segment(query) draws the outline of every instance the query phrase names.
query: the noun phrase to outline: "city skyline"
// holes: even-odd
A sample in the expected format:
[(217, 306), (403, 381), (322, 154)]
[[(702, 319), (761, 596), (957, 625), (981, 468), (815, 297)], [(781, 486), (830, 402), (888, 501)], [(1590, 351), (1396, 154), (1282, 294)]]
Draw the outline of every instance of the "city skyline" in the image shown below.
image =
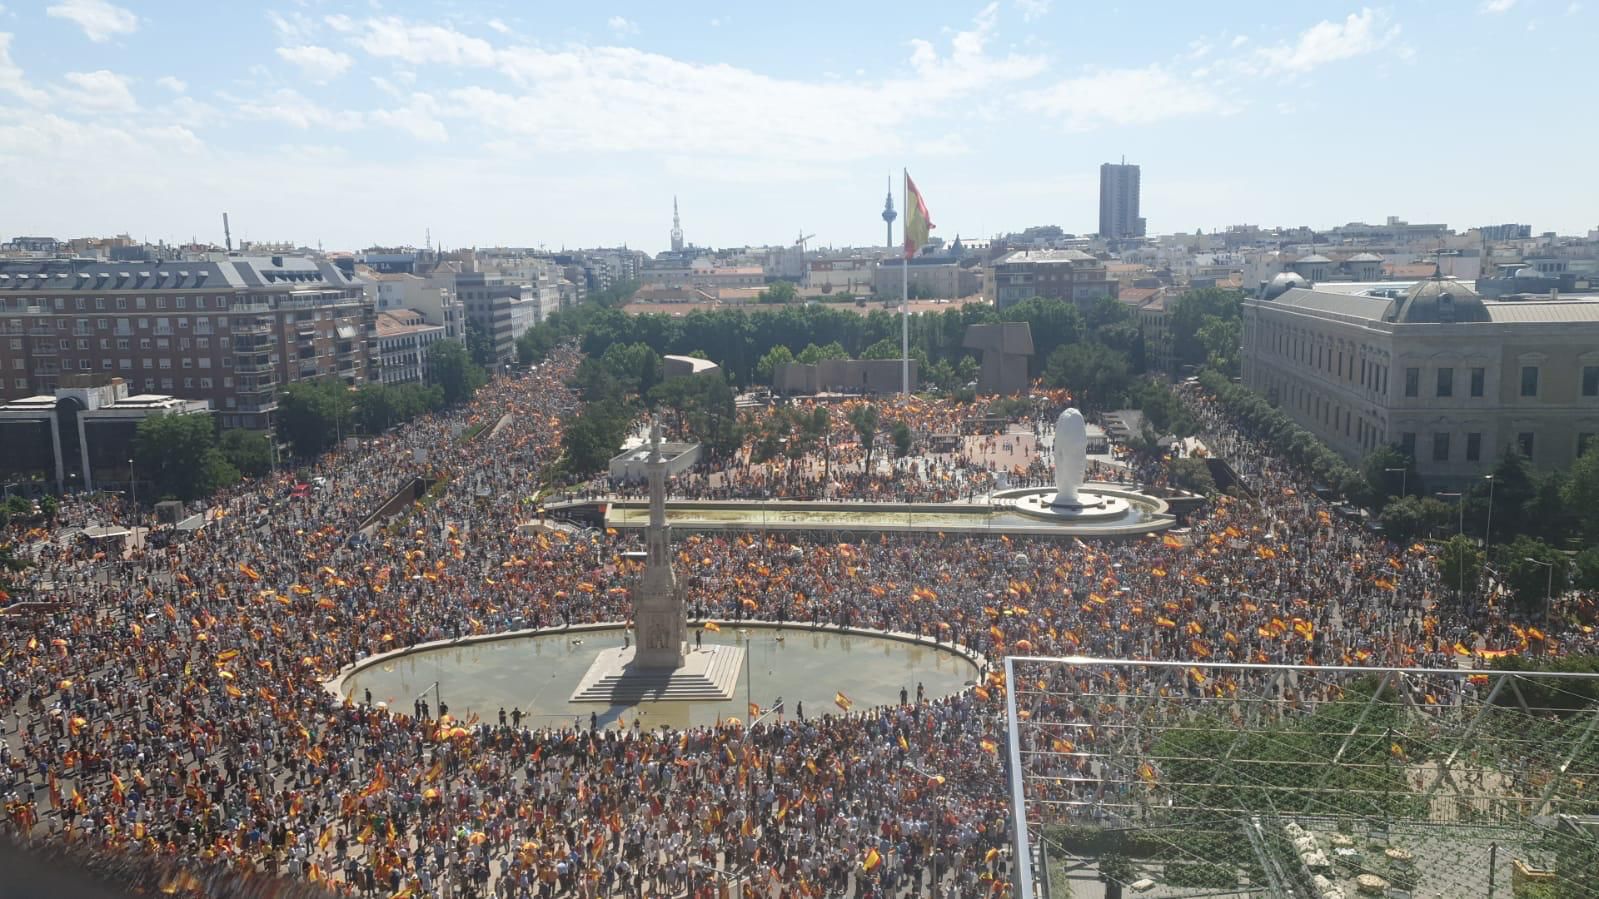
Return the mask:
[[(1391, 215), (1463, 228), (1514, 220), (1569, 234), (1594, 228), (1599, 187), (1582, 152), (1595, 128), (1572, 114), (1582, 94), (1562, 67), (1592, 30), (1594, 11), (1570, 0), (1498, 0), (1454, 6), (1242, 3), (1230, 9), (1077, 9), (1043, 0), (929, 4), (914, 22), (886, 11), (822, 4), (797, 11), (704, 4), (661, 9), (617, 3), (613, 9), (552, 9), (533, 19), (509, 4), (464, 1), (440, 13), (419, 3), (329, 3), (217, 8), (133, 0), (57, 0), (26, 9), (0, 3), (0, 231), (69, 237), (123, 232), (152, 240), (221, 242), (221, 213), (231, 212), (235, 239), (286, 240), (344, 250), (382, 244), (485, 245), (668, 247), (673, 196), (680, 198), (685, 241), (705, 247), (787, 243), (803, 231), (818, 245), (877, 245), (884, 175), (909, 167), (924, 190), (945, 240), (1054, 224), (1081, 234), (1096, 230), (1098, 165), (1124, 157), (1143, 166), (1143, 211), (1151, 234), (1242, 224), (1330, 226)], [(1537, 166), (1514, 167), (1518, 145), (1538, 152)]]

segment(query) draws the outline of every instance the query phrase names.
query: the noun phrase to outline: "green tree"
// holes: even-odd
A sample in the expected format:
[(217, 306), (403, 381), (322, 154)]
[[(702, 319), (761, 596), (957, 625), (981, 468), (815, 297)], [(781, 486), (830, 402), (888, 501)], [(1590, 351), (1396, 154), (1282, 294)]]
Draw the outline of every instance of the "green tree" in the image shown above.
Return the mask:
[(1570, 560), (1552, 546), (1534, 538), (1522, 535), (1509, 542), (1496, 547), (1495, 553), (1500, 577), (1522, 609), (1529, 613), (1547, 614), (1546, 597), (1559, 597), (1568, 587)]
[(329, 378), (290, 383), (281, 393), (277, 417), (279, 431), (290, 444), (296, 456), (309, 459), (327, 450), (352, 423), (353, 403), (351, 392), (341, 380)]
[(779, 367), (795, 361), (792, 351), (785, 345), (778, 345), (769, 350), (762, 356), (757, 364), (756, 371), (757, 376), (764, 383), (771, 384)]
[(1211, 316), (1205, 319), (1197, 334), (1197, 341), (1205, 352), (1206, 365), (1230, 377), (1238, 376), (1240, 369), (1242, 323), (1239, 318), (1226, 318)]
[(1073, 304), (1067, 301), (1035, 297), (1007, 308), (1000, 314), (1004, 321), (1028, 323), (1034, 346), (1031, 375), (1037, 376), (1043, 373), (1048, 361), (1059, 347), (1076, 342), (1082, 338), (1085, 328), (1082, 315)]
[(428, 354), (428, 381), (441, 389), (443, 405), (454, 406), (466, 402), (487, 379), (486, 373), (468, 357), (467, 350), (459, 341), (443, 340), (431, 345)]
[(669, 379), (657, 385), (650, 391), (648, 398), (653, 407), (668, 411), (683, 431), (700, 444), (711, 459), (721, 459), (731, 454), (741, 443), (736, 406), (736, 396), (721, 373)]
[(569, 422), (562, 435), (565, 469), (574, 476), (586, 477), (604, 469), (610, 458), (620, 451), (621, 442), (633, 417), (632, 408), (614, 399), (607, 399), (586, 404), (576, 417)]
[(224, 457), (216, 445), (212, 420), (206, 415), (156, 415), (142, 421), (135, 431), (134, 450), (135, 466), (139, 478), (154, 485), (154, 500), (170, 495), (186, 502), (198, 498), (237, 481), (240, 474)]
[(797, 357), (797, 361), (807, 364), (814, 364), (821, 361), (833, 359), (849, 359), (849, 353), (839, 342), (833, 341), (824, 346), (818, 346), (813, 343), (807, 345)]
[(1075, 400), (1083, 407), (1098, 410), (1114, 409), (1120, 404), (1132, 382), (1127, 357), (1096, 342), (1085, 342), (1058, 347), (1049, 358), (1045, 371), (1045, 381), (1052, 386), (1070, 388)]
[[(1241, 292), (1212, 288), (1185, 291), (1171, 305), (1168, 323), (1174, 361), (1178, 366), (1202, 366), (1207, 363), (1211, 349), (1201, 337), (1201, 332), (1212, 319), (1224, 322), (1241, 320), (1242, 296)], [(1211, 332), (1213, 339), (1219, 339), (1222, 333), (1213, 328)]]
[(1439, 526), (1453, 518), (1454, 512), (1451, 507), (1432, 497), (1405, 496), (1393, 500), (1384, 507), (1381, 516), (1384, 534), (1394, 542), (1407, 545), (1425, 536), (1433, 528)]
[(1576, 588), (1584, 590), (1599, 590), (1599, 546), (1591, 546), (1576, 555), (1573, 560), (1572, 569), (1572, 583)]
[(892, 338), (884, 338), (866, 348), (861, 354), (860, 358), (864, 360), (889, 360), (902, 358), (900, 343)]
[(15, 544), (10, 541), (0, 541), (0, 594), (9, 595), (19, 589), (15, 576), (29, 566), (28, 562), (17, 554)]
[(1182, 488), (1206, 496), (1214, 495), (1217, 491), (1217, 487), (1206, 460), (1190, 457), (1172, 459), (1167, 465), (1173, 483)]
[(1468, 536), (1456, 534), (1443, 543), (1435, 558), (1441, 582), (1448, 588), (1456, 592), (1457, 601), (1475, 593), (1479, 582), (1485, 560), (1485, 556), (1474, 539)]
[(890, 430), (896, 457), (903, 458), (910, 454), (913, 442), (913, 433), (908, 424), (903, 420), (896, 420)]
[(627, 392), (643, 396), (661, 380), (663, 362), (661, 356), (645, 343), (636, 342), (625, 344), (615, 344), (606, 350), (601, 361)]
[(465, 330), (466, 347), (473, 364), (487, 368), (494, 366), (498, 361), (492, 337), (476, 318), (468, 317)]
[(872, 472), (872, 461), (875, 448), (876, 436), (880, 428), (881, 418), (880, 412), (874, 404), (867, 403), (853, 406), (847, 414), (847, 418), (864, 450), (863, 471), (868, 473)]
[(1590, 441), (1586, 449), (1571, 466), (1564, 485), (1563, 496), (1566, 507), (1574, 513), (1580, 525), (1585, 540), (1591, 544), (1599, 544), (1599, 441)]
[(226, 461), (243, 475), (249, 477), (260, 477), (271, 471), (273, 462), (271, 439), (265, 431), (235, 428), (223, 431), (218, 442), (219, 449)]
[(794, 302), (798, 296), (797, 288), (793, 283), (785, 281), (776, 281), (769, 285), (757, 295), (757, 301), (762, 304), (775, 305), (781, 305)]
[(1410, 495), (1416, 495), (1422, 492), (1422, 481), (1412, 457), (1406, 454), (1396, 445), (1382, 445), (1369, 452), (1361, 464), (1366, 485), (1374, 501), (1374, 508), (1382, 509), (1392, 497), (1401, 496), (1401, 490)]

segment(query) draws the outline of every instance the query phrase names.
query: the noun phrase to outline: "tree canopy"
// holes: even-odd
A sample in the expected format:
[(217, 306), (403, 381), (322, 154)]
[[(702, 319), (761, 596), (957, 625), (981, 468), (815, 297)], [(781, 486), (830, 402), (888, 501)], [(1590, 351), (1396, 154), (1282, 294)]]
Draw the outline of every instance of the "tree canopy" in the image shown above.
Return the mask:
[(206, 415), (163, 414), (152, 416), (139, 423), (135, 435), (133, 452), (137, 477), (153, 486), (151, 501), (169, 497), (188, 502), (239, 480), (239, 471), (230, 464), (216, 445), (213, 421)]

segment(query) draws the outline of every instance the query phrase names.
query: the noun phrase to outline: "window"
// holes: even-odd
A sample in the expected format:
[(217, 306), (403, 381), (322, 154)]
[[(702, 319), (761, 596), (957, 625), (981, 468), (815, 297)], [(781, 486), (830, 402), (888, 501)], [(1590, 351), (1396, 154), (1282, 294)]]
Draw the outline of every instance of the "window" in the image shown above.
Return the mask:
[(131, 358), (124, 358), (119, 360), (119, 368), (122, 370), (131, 370), (133, 366)]
[(1407, 457), (1411, 459), (1415, 459), (1416, 435), (1414, 432), (1402, 432), (1401, 436), (1400, 445), (1401, 452)]
[(145, 370), (149, 370), (153, 368), (153, 359), (146, 357), (141, 359), (141, 367)]
[(1453, 396), (1453, 367), (1441, 367), (1437, 369), (1436, 392), (1436, 396), (1441, 398)]
[(1485, 369), (1481, 367), (1474, 367), (1470, 369), (1470, 396), (1473, 398), (1480, 398), (1484, 396), (1485, 386)]
[(126, 298), (122, 297), (118, 297), (115, 301), (115, 308), (119, 310), (125, 310), (127, 307)]
[(28, 382), (26, 378), (16, 378), (14, 381), (14, 385), (17, 390), (26, 389), (28, 385)]
[(92, 360), (85, 358), (79, 360), (79, 369), (85, 371), (92, 370)]
[(1517, 435), (1517, 444), (1519, 452), (1524, 456), (1529, 459), (1533, 458), (1534, 444), (1534, 432), (1522, 432)]
[(1520, 397), (1534, 397), (1538, 396), (1539, 376), (1539, 367), (1528, 365), (1521, 368), (1521, 376)]
[(208, 377), (200, 378), (200, 383), (201, 389), (212, 389), (213, 386), (212, 379)]
[(1582, 371), (1582, 396), (1587, 397), (1599, 396), (1599, 366), (1583, 366)]
[(1408, 398), (1419, 397), (1419, 385), (1420, 369), (1415, 367), (1407, 367), (1405, 370), (1405, 379), (1404, 396)]
[(1450, 434), (1445, 432), (1435, 432), (1432, 439), (1432, 461), (1437, 462), (1445, 462), (1449, 461), (1450, 439)]
[(159, 367), (163, 370), (170, 370), (172, 366), (172, 359), (164, 357), (159, 360)]
[(146, 310), (146, 299), (143, 297), (135, 297), (135, 310)]
[(211, 367), (211, 358), (202, 356), (198, 360), (198, 368), (207, 369)]
[(119, 350), (128, 350), (129, 348), (130, 342), (128, 338), (118, 338), (116, 341), (116, 348)]

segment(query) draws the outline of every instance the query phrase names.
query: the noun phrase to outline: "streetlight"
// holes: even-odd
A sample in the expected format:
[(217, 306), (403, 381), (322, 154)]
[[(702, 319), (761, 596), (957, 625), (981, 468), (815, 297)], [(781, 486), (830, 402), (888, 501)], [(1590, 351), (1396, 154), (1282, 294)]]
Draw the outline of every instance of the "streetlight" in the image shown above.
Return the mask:
[[(1547, 571), (1546, 582), (1546, 599), (1543, 620), (1545, 628), (1549, 627), (1549, 621), (1552, 603), (1552, 578), (1556, 563), (1541, 560), (1530, 557), (1524, 557), (1524, 561), (1545, 567)], [(1547, 641), (1545, 641), (1545, 652), (1547, 652)]]
[(133, 514), (137, 517), (137, 481), (134, 466), (134, 459), (130, 457), (128, 462), (130, 473), (130, 487), (131, 499), (133, 507)]
[[(1463, 492), (1439, 492), (1435, 495), (1441, 498), (1452, 498), (1456, 500), (1459, 521), (1457, 535), (1463, 535), (1463, 510), (1464, 496)], [(1457, 598), (1463, 598), (1464, 559), (1457, 559)], [(1457, 545), (1457, 551), (1461, 548)]]
[(1491, 529), (1495, 478), (1493, 474), (1489, 474), (1483, 477), (1489, 482), (1489, 491), (1486, 528), (1485, 527), (1484, 544), (1485, 549), (1491, 542)]
[(1408, 468), (1385, 468), (1384, 473), (1392, 473), (1397, 472), (1401, 474), (1401, 496), (1407, 495)]

